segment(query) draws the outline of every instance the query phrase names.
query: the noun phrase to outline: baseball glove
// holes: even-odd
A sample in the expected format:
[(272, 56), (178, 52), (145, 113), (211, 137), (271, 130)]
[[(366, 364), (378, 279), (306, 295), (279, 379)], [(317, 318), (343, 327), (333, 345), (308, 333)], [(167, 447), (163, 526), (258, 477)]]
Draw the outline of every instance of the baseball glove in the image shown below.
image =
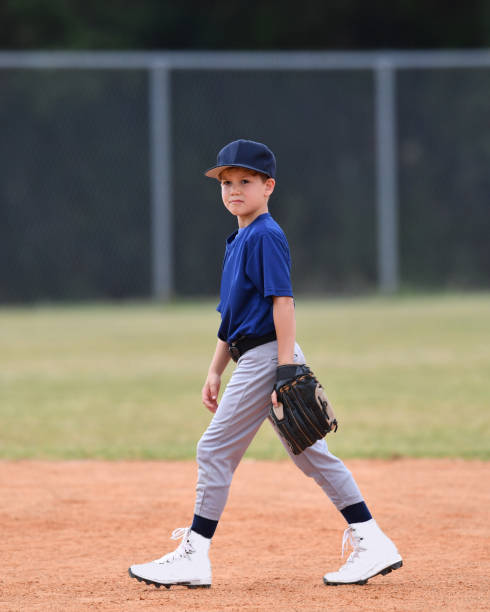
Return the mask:
[(277, 367), (277, 379), (274, 388), (277, 395), (277, 404), (272, 406), (270, 410), (270, 418), (294, 454), (298, 455), (332, 430), (337, 431), (338, 425), (335, 416), (326, 396), (323, 388), (307, 365), (301, 365), (292, 364)]

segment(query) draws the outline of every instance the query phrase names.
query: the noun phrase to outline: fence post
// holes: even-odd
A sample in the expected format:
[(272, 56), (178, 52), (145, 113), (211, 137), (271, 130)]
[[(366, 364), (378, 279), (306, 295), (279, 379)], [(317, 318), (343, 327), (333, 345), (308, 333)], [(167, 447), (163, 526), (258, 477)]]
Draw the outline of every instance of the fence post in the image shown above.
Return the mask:
[(166, 64), (158, 62), (151, 66), (149, 70), (149, 133), (150, 155), (151, 230), (152, 284), (151, 290), (153, 298), (166, 300), (170, 298), (173, 292), (172, 190), (171, 173), (171, 137), (170, 104), (171, 98), (170, 69)]
[(377, 214), (377, 255), (378, 287), (382, 293), (391, 293), (397, 291), (399, 284), (398, 210), (397, 167), (397, 152), (395, 82), (395, 68), (389, 60), (381, 59), (375, 68), (376, 158)]

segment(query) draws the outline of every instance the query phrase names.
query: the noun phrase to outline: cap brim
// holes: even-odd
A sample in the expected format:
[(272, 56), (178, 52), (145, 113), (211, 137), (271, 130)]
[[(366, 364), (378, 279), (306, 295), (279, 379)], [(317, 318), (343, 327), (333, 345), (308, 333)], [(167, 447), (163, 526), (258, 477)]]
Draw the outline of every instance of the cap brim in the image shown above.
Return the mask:
[(206, 177), (214, 178), (219, 180), (219, 175), (224, 169), (235, 167), (240, 168), (244, 168), (255, 171), (270, 177), (270, 175), (257, 168), (250, 166), (242, 164), (228, 164), (230, 165), (219, 166), (215, 166), (209, 169), (204, 173)]

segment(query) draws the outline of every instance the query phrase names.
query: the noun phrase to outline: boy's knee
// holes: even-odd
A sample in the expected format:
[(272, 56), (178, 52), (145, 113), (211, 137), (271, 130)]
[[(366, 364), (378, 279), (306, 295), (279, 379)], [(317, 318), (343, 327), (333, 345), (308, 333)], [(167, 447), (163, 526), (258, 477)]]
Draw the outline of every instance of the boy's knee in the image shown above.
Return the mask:
[(197, 461), (201, 464), (201, 463), (206, 461), (209, 457), (210, 454), (208, 445), (206, 443), (204, 436), (202, 436), (197, 445), (196, 454)]
[(207, 465), (211, 464), (216, 456), (217, 447), (212, 445), (204, 433), (197, 445), (196, 453), (196, 457), (197, 461), (200, 466)]

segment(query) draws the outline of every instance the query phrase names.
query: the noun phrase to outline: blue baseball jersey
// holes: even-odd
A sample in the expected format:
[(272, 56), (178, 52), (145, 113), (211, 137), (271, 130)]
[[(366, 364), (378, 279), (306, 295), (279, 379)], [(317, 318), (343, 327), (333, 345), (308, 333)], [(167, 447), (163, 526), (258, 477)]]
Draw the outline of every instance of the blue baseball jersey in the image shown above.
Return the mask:
[(289, 247), (285, 234), (269, 213), (264, 213), (255, 219), (250, 225), (235, 232), (227, 238), (221, 282), (220, 301), (217, 309), (221, 314), (221, 323), (218, 333), (220, 339), (229, 343), (243, 336), (259, 337), (274, 332), (272, 296), (293, 296), (290, 276), (291, 262)]

